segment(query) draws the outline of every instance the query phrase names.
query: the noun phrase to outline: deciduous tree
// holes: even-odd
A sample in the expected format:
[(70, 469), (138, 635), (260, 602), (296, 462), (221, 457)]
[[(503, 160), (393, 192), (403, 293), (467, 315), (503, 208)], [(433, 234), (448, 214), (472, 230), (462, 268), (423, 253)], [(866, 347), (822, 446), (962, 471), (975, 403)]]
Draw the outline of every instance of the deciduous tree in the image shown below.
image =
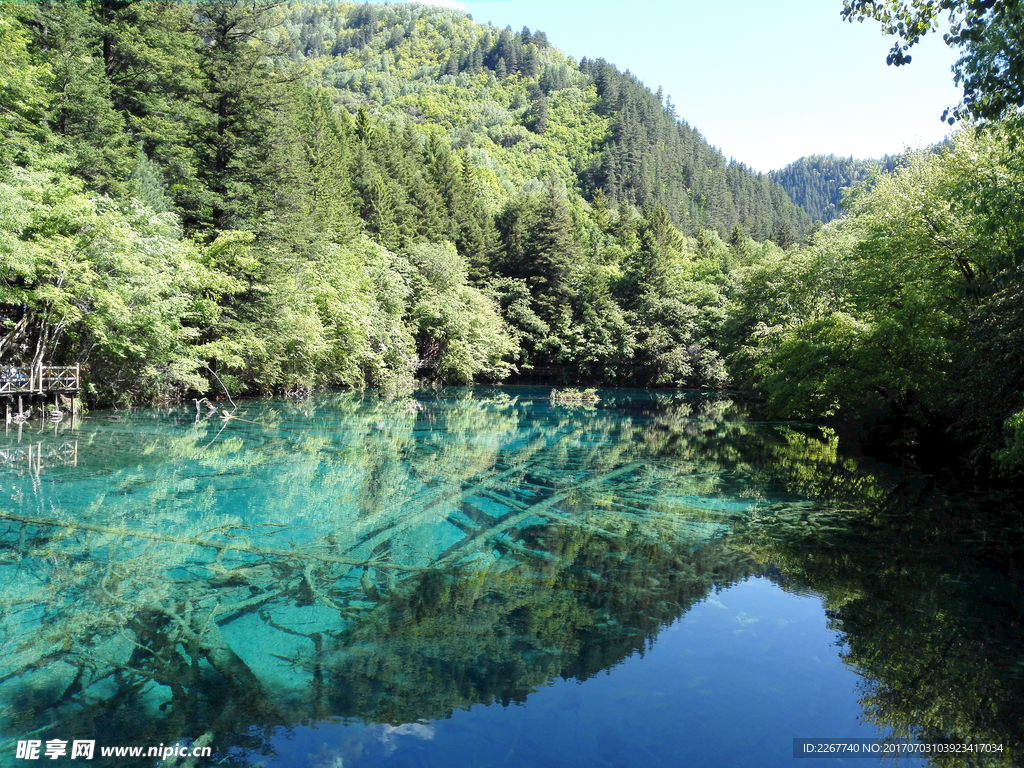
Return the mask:
[(942, 116), (951, 123), (964, 118), (994, 119), (1014, 108), (1024, 105), (1024, 37), (1020, 34), (1024, 17), (1024, 5), (1018, 0), (844, 0), (843, 18), (850, 21), (871, 18), (878, 20), (886, 33), (897, 38), (887, 58), (887, 64), (899, 66), (911, 63), (910, 51), (927, 33), (937, 31), (945, 13), (949, 31), (944, 34), (946, 44), (959, 50), (961, 55), (953, 70), (955, 83), (963, 87), (963, 99), (960, 105), (946, 110)]

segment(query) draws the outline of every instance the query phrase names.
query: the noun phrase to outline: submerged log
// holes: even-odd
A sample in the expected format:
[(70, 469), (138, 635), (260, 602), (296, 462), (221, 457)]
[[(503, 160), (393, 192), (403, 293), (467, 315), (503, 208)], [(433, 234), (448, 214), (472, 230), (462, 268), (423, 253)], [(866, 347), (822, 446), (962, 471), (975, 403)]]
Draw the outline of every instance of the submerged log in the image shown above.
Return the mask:
[(370, 567), (412, 572), (420, 572), (426, 569), (421, 566), (412, 566), (372, 559), (344, 557), (318, 552), (309, 548), (287, 550), (256, 546), (251, 544), (232, 541), (216, 541), (194, 537), (186, 537), (122, 527), (107, 526), (76, 521), (21, 515), (0, 511), (0, 520), (8, 520), (35, 525), (96, 532), (117, 536), (123, 536), (209, 548), (219, 551), (232, 551), (270, 557), (278, 557), (291, 560), (311, 559), (325, 563), (333, 563), (356, 567)]

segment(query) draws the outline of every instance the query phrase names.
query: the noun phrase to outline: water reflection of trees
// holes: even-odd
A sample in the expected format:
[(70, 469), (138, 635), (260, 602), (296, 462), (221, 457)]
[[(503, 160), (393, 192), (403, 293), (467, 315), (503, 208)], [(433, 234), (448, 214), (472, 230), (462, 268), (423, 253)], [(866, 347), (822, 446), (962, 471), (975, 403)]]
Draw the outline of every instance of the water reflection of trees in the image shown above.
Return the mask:
[(439, 717), (476, 702), (516, 702), (554, 676), (585, 678), (648, 646), (658, 632), (716, 586), (726, 586), (751, 571), (750, 561), (724, 544), (722, 537), (751, 510), (766, 510), (775, 496), (823, 488), (822, 480), (836, 464), (834, 448), (810, 433), (753, 425), (732, 402), (662, 396), (658, 402), (610, 397), (594, 411), (551, 406), (545, 391), (535, 398), (450, 390), (395, 402), (346, 395), (305, 404), (250, 405), (228, 424), (184, 411), (141, 412), (79, 434), (80, 467), (60, 470), (51, 483), (15, 478), (17, 503), (0, 512), (0, 578), (10, 585), (0, 606), (0, 688), (10, 735), (60, 737), (60, 732), (118, 734), (120, 743), (168, 743), (171, 738), (198, 737), (220, 749), (267, 750), (265, 735), (273, 727), (334, 716), (393, 723)]
[(780, 504), (745, 523), (733, 541), (761, 561), (776, 563), (784, 575), (825, 595), (833, 628), (840, 632), (844, 659), (862, 674), (861, 703), (869, 720), (894, 729), (895, 735), (932, 743), (963, 742), (1004, 745), (1003, 753), (943, 755), (932, 761), (937, 766), (1016, 766), (1024, 753), (1024, 630), (1021, 603), (1024, 530), (1020, 508), (1008, 499), (982, 501), (944, 496), (923, 480), (910, 480), (897, 487), (882, 502), (858, 508), (823, 510), (807, 504)]

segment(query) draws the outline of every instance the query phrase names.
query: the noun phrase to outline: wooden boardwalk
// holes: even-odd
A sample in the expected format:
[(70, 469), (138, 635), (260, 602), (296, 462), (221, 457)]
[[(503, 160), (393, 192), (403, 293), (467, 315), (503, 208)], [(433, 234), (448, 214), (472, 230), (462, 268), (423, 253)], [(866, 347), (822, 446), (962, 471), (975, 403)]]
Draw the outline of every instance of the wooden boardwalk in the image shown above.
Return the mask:
[(79, 364), (71, 366), (20, 366), (0, 364), (0, 398), (7, 401), (8, 422), (10, 420), (11, 408), (16, 400), (19, 417), (24, 411), (24, 404), (27, 399), (30, 404), (41, 404), (52, 399), (55, 407), (59, 407), (59, 396), (72, 397), (72, 413), (74, 413), (74, 398), (81, 392)]
[(80, 388), (79, 365), (70, 366), (10, 366), (0, 365), (0, 395), (25, 395), (29, 394), (44, 395), (55, 393), (66, 394), (78, 394)]

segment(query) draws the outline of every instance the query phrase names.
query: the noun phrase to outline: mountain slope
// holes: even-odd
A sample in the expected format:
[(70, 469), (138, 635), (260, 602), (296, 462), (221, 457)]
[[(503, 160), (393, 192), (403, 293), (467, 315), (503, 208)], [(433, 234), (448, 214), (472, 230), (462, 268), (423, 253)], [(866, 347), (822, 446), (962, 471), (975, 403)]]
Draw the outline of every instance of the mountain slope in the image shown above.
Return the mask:
[[(793, 202), (806, 211), (812, 220), (826, 223), (842, 215), (842, 200), (848, 189), (869, 183), (873, 176), (879, 173), (890, 174), (907, 162), (907, 153), (897, 155), (887, 155), (880, 159), (859, 159), (839, 157), (832, 155), (814, 155), (801, 158), (782, 169), (770, 172), (770, 178), (784, 188)], [(930, 148), (930, 152), (936, 152), (948, 144), (942, 142)]]
[(297, 57), (317, 69), (322, 83), (337, 90), (338, 100), (353, 110), (363, 105), (371, 114), (399, 124), (411, 121), (428, 134), (440, 128), (456, 147), (467, 148), (498, 202), (552, 171), (589, 200), (599, 188), (613, 204), (623, 200), (638, 207), (661, 205), (684, 233), (693, 236), (708, 227), (727, 237), (737, 225), (743, 234), (761, 241), (776, 234), (785, 222), (798, 237), (806, 231), (811, 221), (768, 176), (753, 173), (741, 164), (730, 164), (691, 127), (675, 117), (674, 109), (627, 72), (623, 73), (603, 60), (574, 62), (552, 46), (542, 32), (503, 30), (473, 23), (464, 13), (415, 4), (370, 5), (305, 3), (293, 6), (288, 27), (296, 43)]

